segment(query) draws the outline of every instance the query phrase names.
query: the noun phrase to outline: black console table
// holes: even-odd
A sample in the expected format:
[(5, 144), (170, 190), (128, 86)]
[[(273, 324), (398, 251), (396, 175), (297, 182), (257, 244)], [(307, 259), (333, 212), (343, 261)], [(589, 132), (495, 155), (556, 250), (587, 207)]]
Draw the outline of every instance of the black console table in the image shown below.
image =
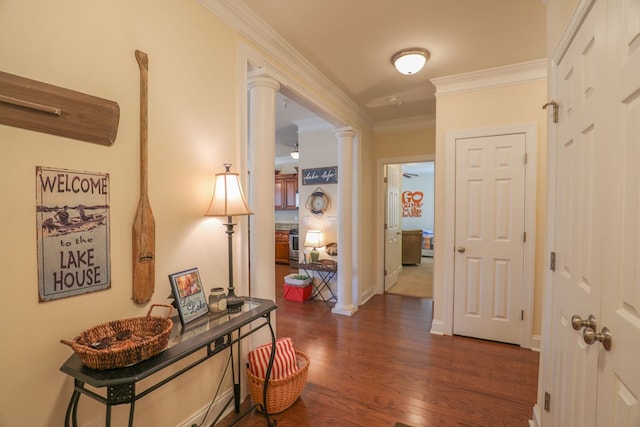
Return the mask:
[[(227, 402), (214, 422), (215, 423), (230, 404), (234, 402), (235, 412), (239, 414), (240, 404), (241, 353), (240, 348), (240, 341), (267, 325), (270, 331), (272, 342), (272, 351), (266, 377), (269, 378), (275, 352), (275, 336), (271, 322), (271, 312), (277, 308), (273, 301), (246, 297), (241, 313), (217, 315), (210, 314), (194, 321), (184, 327), (175, 319), (167, 348), (156, 356), (131, 366), (115, 369), (97, 370), (86, 367), (75, 352), (59, 369), (74, 379), (74, 389), (65, 416), (65, 426), (77, 426), (77, 413), (80, 396), (84, 394), (106, 405), (106, 425), (110, 426), (111, 406), (130, 404), (128, 426), (133, 426), (135, 402), (170, 381), (225, 349), (230, 348), (232, 368), (234, 396)], [(142, 391), (136, 391), (136, 383), (204, 348), (206, 352), (192, 363), (167, 377), (162, 377)], [(266, 395), (268, 381), (266, 379), (263, 394), (263, 401), (267, 402)], [(106, 388), (104, 395), (87, 387), (88, 385), (96, 389)], [(263, 409), (268, 426), (272, 425), (267, 411)], [(250, 323), (263, 318), (263, 323), (254, 326)], [(234, 343), (237, 347), (236, 362), (234, 364)]]

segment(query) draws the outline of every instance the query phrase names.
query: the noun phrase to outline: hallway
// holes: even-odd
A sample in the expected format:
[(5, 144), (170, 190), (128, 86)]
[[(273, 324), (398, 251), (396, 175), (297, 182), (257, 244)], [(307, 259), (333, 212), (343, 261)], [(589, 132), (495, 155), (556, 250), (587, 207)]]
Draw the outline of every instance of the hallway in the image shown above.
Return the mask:
[[(283, 300), (282, 295), (282, 277), (291, 271), (285, 266), (278, 266), (276, 270), (277, 280), (277, 333), (279, 337), (291, 336), (297, 348), (307, 353), (311, 358), (308, 380), (302, 395), (291, 408), (275, 416), (278, 426), (395, 426), (397, 422), (414, 427), (433, 426), (527, 426), (536, 398), (539, 353), (509, 345), (460, 337), (430, 335), (432, 312), (431, 300), (391, 295), (377, 295), (359, 309), (353, 317), (334, 315), (323, 301), (312, 301), (306, 304)], [(260, 415), (253, 413), (235, 425), (244, 426), (262, 425), (264, 421)], [(227, 425), (229, 417), (220, 425)]]

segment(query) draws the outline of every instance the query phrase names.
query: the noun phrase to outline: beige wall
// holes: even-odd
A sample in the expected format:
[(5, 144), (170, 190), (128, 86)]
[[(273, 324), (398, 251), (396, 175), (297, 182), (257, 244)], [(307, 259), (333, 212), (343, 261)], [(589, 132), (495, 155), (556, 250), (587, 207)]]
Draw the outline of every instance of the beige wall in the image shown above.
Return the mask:
[[(489, 89), (437, 97), (436, 137), (436, 173), (435, 236), (444, 236), (444, 199), (453, 195), (444, 193), (444, 167), (438, 167), (446, 164), (445, 151), (446, 136), (448, 132), (535, 122), (537, 126), (538, 145), (537, 194), (537, 211), (535, 257), (536, 261), (534, 285), (535, 290), (534, 305), (533, 334), (539, 336), (541, 328), (542, 280), (543, 276), (546, 227), (546, 116), (541, 107), (546, 101), (546, 83), (542, 81), (532, 83)], [(436, 245), (434, 263), (434, 293), (436, 297), (434, 304), (434, 320), (442, 320), (442, 306), (439, 302), (444, 286), (450, 286), (443, 283), (443, 261), (446, 248)]]
[[(203, 217), (212, 193), (214, 173), (222, 171), (224, 162), (244, 165), (242, 142), (238, 140), (242, 120), (237, 115), (245, 92), (239, 90), (245, 70), (238, 69), (241, 37), (194, 0), (168, 2), (115, 0), (101, 3), (64, 0), (53, 3), (30, 0), (5, 0), (0, 7), (0, 70), (116, 101), (121, 108), (118, 135), (114, 145), (108, 147), (0, 125), (0, 191), (5, 200), (0, 223), (0, 257), (5, 283), (10, 284), (0, 316), (5, 328), (0, 375), (0, 425), (60, 426), (72, 389), (72, 380), (58, 370), (73, 351), (58, 342), (104, 321), (146, 315), (149, 305), (137, 306), (131, 301), (131, 227), (139, 196), (139, 69), (133, 54), (137, 48), (149, 54), (149, 195), (156, 222), (156, 290), (150, 303), (166, 303), (170, 290), (167, 274), (197, 266), (206, 287), (227, 284), (226, 235), (219, 219)], [(36, 165), (110, 174), (111, 289), (43, 303), (38, 303), (35, 215), (35, 170)], [(217, 379), (222, 369), (222, 358), (216, 358), (155, 391), (136, 405), (136, 424), (170, 426), (179, 425), (208, 404), (216, 384), (203, 378)], [(357, 142), (360, 162), (358, 205), (371, 206), (372, 137), (348, 108), (324, 97), (321, 89), (279, 65), (297, 87), (331, 107), (334, 121), (362, 130)], [(363, 282), (371, 283), (373, 251), (369, 236), (374, 212), (358, 207), (359, 253), (355, 272)], [(104, 407), (83, 396), (80, 407), (79, 423), (84, 426), (104, 424)], [(113, 425), (125, 425), (126, 406), (113, 408)], [(246, 226), (237, 226), (235, 242), (246, 241)], [(245, 285), (240, 282), (238, 293), (246, 296)], [(236, 261), (236, 270), (247, 270)]]
[(376, 133), (373, 139), (373, 151), (374, 163), (381, 159), (411, 156), (435, 154), (435, 124), (432, 126), (425, 126), (424, 128), (404, 131)]
[[(0, 193), (4, 199), (0, 227), (0, 260), (6, 290), (0, 315), (4, 327), (0, 369), (0, 426), (60, 426), (72, 389), (72, 380), (58, 370), (73, 350), (59, 343), (100, 322), (146, 314), (149, 305), (135, 306), (131, 299), (131, 228), (139, 192), (139, 69), (133, 54), (136, 48), (149, 54), (149, 191), (156, 222), (156, 290), (151, 301), (165, 303), (170, 290), (167, 274), (197, 266), (206, 285), (227, 284), (226, 234), (218, 219), (203, 217), (212, 193), (213, 173), (222, 171), (224, 161), (239, 164), (236, 136), (236, 34), (195, 1), (172, 2), (113, 0), (104, 2), (5, 0), (0, 7), (0, 70), (116, 101), (122, 110), (116, 143), (110, 147), (0, 125)], [(38, 303), (35, 215), (35, 166), (110, 173), (111, 289), (43, 303)], [(174, 426), (207, 404), (214, 391), (214, 382), (201, 380), (202, 376), (215, 378), (223, 360), (214, 360), (154, 392), (136, 404), (136, 425)], [(83, 396), (80, 406), (79, 425), (104, 425), (104, 408)], [(125, 406), (114, 409), (113, 425), (125, 425)]]

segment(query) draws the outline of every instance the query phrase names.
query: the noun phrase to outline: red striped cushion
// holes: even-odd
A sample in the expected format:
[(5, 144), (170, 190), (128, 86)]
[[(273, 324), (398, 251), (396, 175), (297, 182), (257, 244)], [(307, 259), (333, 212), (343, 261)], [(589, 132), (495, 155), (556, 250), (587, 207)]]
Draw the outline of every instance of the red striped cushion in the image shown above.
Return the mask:
[[(276, 351), (270, 379), (274, 380), (286, 378), (298, 371), (297, 361), (293, 344), (290, 337), (281, 338), (276, 341)], [(271, 351), (272, 344), (268, 343), (257, 348), (249, 352), (248, 357), (250, 372), (258, 378), (265, 378)]]

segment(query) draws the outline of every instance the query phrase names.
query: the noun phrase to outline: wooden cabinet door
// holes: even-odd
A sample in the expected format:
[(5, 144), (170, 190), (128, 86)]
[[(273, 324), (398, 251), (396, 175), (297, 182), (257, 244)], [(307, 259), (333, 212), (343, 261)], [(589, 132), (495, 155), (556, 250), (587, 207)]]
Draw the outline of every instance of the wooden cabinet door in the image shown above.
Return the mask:
[(275, 231), (275, 262), (281, 264), (289, 264), (289, 235), (288, 231)]
[(275, 187), (274, 208), (277, 210), (282, 209), (284, 205), (284, 187), (285, 189), (284, 181), (278, 177), (276, 177), (275, 183)]
[(274, 208), (277, 210), (293, 210), (297, 208), (296, 203), (296, 197), (298, 181), (297, 174), (284, 174), (275, 176), (275, 185)]

